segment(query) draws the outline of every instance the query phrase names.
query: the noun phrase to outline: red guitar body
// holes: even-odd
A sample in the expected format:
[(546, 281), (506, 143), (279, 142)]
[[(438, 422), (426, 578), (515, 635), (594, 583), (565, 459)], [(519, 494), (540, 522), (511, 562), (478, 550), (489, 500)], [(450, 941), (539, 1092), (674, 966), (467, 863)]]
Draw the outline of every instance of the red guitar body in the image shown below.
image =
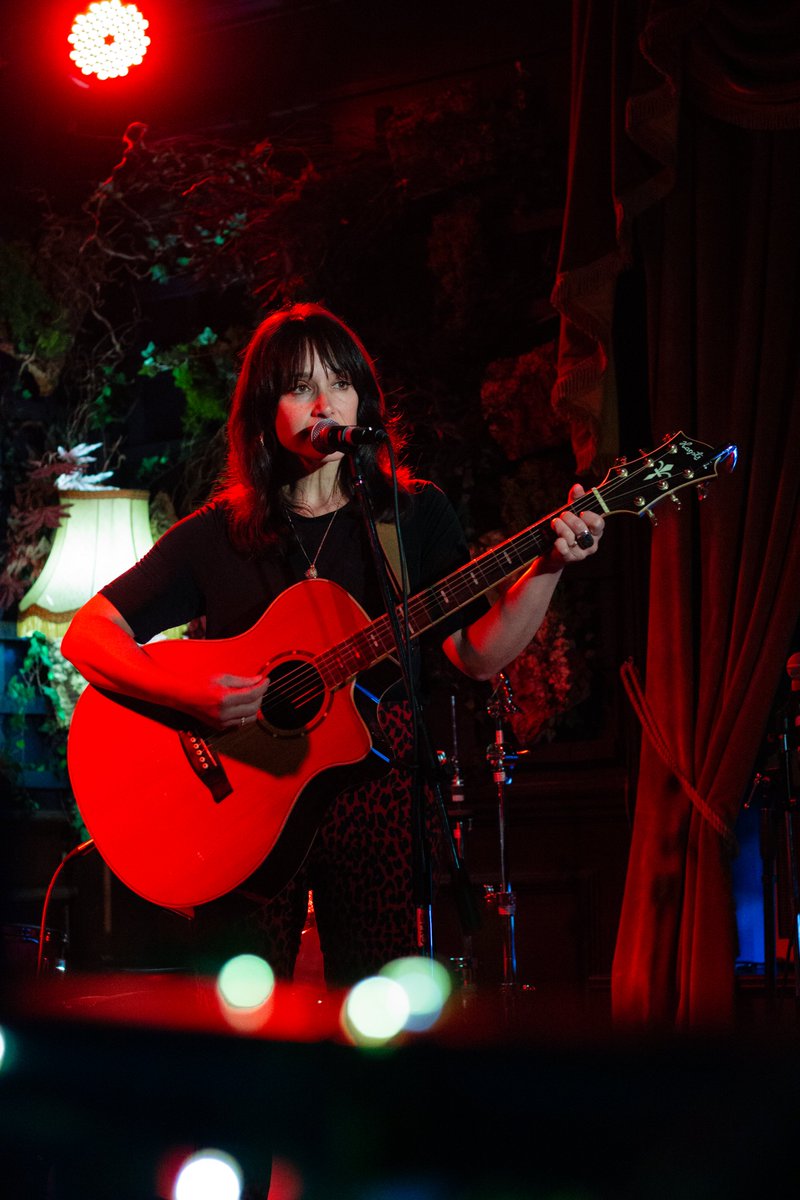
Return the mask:
[[(277, 725), (264, 716), (256, 723), (222, 733), (190, 728), (189, 718), (172, 710), (143, 704), (90, 686), (83, 693), (75, 709), (68, 745), (69, 772), (79, 810), (102, 858), (124, 883), (143, 897), (165, 907), (186, 908), (214, 899), (241, 884), (268, 858), (258, 886), (273, 895), (294, 873), (304, 858), (326, 804), (336, 793), (361, 776), (353, 765), (364, 759), (372, 746), (369, 732), (353, 701), (354, 682), (332, 692), (323, 687), (300, 711), (301, 724), (292, 727), (291, 713)], [(302, 582), (283, 592), (251, 630), (231, 639), (159, 642), (146, 648), (173, 670), (204, 678), (221, 672), (252, 676), (267, 664), (272, 680), (314, 658), (368, 624), (370, 619), (343, 588), (323, 579)]]

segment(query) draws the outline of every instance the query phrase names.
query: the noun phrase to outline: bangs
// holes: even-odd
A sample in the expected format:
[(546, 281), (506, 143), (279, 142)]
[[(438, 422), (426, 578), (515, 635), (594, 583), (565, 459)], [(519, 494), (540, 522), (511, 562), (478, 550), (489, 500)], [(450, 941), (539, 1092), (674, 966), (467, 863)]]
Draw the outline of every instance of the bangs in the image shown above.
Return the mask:
[(346, 330), (327, 320), (315, 316), (299, 320), (287, 320), (274, 334), (269, 348), (273, 394), (277, 397), (291, 390), (299, 377), (306, 375), (316, 354), (324, 368), (356, 385), (368, 374), (372, 374), (370, 366), (360, 349)]

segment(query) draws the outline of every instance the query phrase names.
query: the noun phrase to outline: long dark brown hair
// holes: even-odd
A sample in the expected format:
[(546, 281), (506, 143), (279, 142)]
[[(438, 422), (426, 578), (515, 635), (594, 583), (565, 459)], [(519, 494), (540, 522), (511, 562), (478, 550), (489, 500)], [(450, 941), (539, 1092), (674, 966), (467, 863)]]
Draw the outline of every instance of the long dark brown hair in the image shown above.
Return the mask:
[[(214, 498), (227, 507), (233, 540), (242, 549), (253, 551), (280, 540), (286, 531), (284, 490), (297, 477), (295, 460), (278, 441), (274, 427), (279, 398), (291, 390), (315, 353), (325, 368), (352, 382), (358, 397), (356, 424), (386, 430), (398, 461), (403, 442), (397, 417), (389, 415), (374, 364), (358, 336), (342, 321), (320, 305), (305, 303), (284, 308), (268, 316), (257, 329), (247, 347), (234, 393), (227, 428), (227, 460)], [(360, 455), (362, 471), (378, 516), (390, 515), (392, 491), (388, 449), (385, 445), (361, 447)], [(338, 483), (344, 495), (353, 495), (350, 472), (343, 461)], [(401, 492), (406, 495), (412, 488), (411, 474), (401, 465), (398, 472)]]

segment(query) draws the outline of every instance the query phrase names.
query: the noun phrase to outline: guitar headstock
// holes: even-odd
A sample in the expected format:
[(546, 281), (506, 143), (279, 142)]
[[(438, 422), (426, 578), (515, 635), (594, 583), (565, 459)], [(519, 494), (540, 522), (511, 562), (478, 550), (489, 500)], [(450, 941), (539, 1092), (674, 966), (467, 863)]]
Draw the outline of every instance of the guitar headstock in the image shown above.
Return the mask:
[(669, 496), (678, 504), (676, 492), (688, 487), (694, 487), (703, 499), (706, 482), (715, 478), (721, 468), (729, 472), (735, 468), (738, 453), (736, 445), (732, 444), (717, 449), (678, 432), (667, 439), (658, 449), (633, 460), (621, 460), (611, 468), (598, 489), (606, 515), (619, 512), (638, 514), (650, 513), (654, 506)]

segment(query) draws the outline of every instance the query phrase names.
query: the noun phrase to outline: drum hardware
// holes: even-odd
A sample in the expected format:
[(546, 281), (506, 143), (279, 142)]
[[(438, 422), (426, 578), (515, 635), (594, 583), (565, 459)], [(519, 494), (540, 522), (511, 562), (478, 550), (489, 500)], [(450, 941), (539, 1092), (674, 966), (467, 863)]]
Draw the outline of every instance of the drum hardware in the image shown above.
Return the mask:
[[(515, 751), (507, 745), (504, 733), (504, 721), (517, 710), (508, 677), (500, 672), (498, 683), (489, 700), (486, 711), (494, 721), (494, 740), (486, 749), (486, 762), (491, 768), (497, 801), (497, 824), (499, 844), (499, 884), (489, 883), (482, 885), (484, 906), (497, 914), (502, 926), (502, 955), (503, 969), (502, 986), (508, 995), (520, 991), (535, 991), (531, 985), (518, 986), (517, 977), (516, 930), (517, 898), (509, 879), (506, 816), (506, 788), (511, 782), (511, 772), (515, 763), (527, 751)], [(471, 826), (471, 815), (464, 802), (464, 781), (460, 769), (456, 720), (455, 695), (450, 695), (452, 751), (450, 755), (439, 750), (438, 759), (443, 777), (450, 780), (450, 801), (448, 809), (454, 842), (462, 859), (466, 852), (466, 836)], [(463, 938), (463, 954), (449, 957), (450, 969), (463, 986), (475, 985), (479, 969), (473, 955), (472, 938), (467, 933)]]
[(56, 976), (65, 972), (69, 940), (66, 932), (49, 927), (42, 929), (39, 925), (7, 923), (2, 928), (4, 959), (10, 974), (16, 977), (25, 977), (29, 975)]
[(514, 703), (512, 690), (507, 676), (501, 671), (497, 685), (486, 707), (495, 724), (495, 738), (486, 749), (486, 760), (491, 769), (497, 797), (500, 879), (499, 890), (489, 885), (485, 889), (485, 899), (496, 911), (502, 922), (503, 940), (503, 987), (510, 989), (517, 985), (516, 927), (516, 896), (509, 881), (506, 818), (506, 789), (511, 780), (510, 770), (519, 755), (507, 750), (504, 735), (504, 720), (519, 709)]
[[(449, 756), (440, 750), (437, 755), (443, 774), (449, 783), (449, 800), (447, 810), (453, 841), (458, 858), (462, 865), (466, 865), (466, 836), (471, 826), (471, 816), (465, 805), (464, 781), (459, 760), (456, 695), (450, 694), (451, 752)], [(448, 964), (462, 991), (472, 990), (476, 981), (476, 962), (474, 957), (472, 934), (470, 930), (462, 928), (462, 954), (449, 957)]]

